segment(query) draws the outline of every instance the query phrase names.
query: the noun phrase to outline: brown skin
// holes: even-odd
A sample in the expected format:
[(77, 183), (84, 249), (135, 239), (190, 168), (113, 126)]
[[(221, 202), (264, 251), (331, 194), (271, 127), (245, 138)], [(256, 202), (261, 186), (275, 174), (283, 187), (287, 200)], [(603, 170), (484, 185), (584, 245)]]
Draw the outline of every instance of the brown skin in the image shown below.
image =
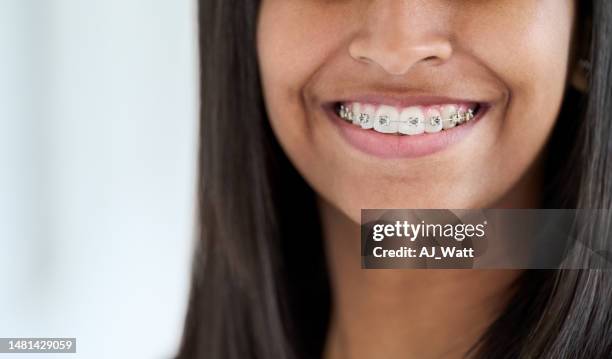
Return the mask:
[[(263, 0), (258, 21), (257, 44), (265, 101), (272, 128), (291, 161), (318, 194), (334, 290), (335, 309), (326, 352), (327, 358), (460, 358), (508, 299), (510, 283), (520, 274), (515, 271), (369, 271), (359, 270), (359, 224), (361, 208), (466, 208), (539, 207), (541, 153), (555, 123), (566, 83), (575, 6), (572, 0)], [(492, 106), (464, 140), (430, 156), (408, 159), (382, 159), (363, 153), (348, 144), (323, 112), (322, 102), (337, 100), (347, 93), (364, 90), (405, 95), (436, 95), (482, 101)]]

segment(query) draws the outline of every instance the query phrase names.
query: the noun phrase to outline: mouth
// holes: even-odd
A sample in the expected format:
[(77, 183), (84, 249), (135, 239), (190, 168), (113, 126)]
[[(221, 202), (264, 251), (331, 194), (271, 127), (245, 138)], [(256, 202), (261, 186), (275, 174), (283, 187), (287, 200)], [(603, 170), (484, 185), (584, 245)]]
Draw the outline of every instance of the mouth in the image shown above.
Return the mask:
[(340, 118), (365, 130), (371, 130), (381, 133), (414, 136), (426, 133), (435, 133), (468, 123), (475, 118), (482, 109), (482, 105), (478, 103), (458, 103), (439, 105), (399, 107), (386, 105), (378, 105), (356, 102), (336, 102), (333, 107), (336, 114)]
[(411, 103), (388, 102), (363, 100), (357, 101), (339, 101), (328, 103), (324, 106), (328, 114), (339, 127), (344, 138), (352, 145), (358, 149), (369, 154), (384, 158), (397, 157), (415, 157), (427, 155), (444, 149), (466, 137), (478, 120), (484, 116), (490, 106), (486, 103), (435, 98), (433, 99), (413, 99)]

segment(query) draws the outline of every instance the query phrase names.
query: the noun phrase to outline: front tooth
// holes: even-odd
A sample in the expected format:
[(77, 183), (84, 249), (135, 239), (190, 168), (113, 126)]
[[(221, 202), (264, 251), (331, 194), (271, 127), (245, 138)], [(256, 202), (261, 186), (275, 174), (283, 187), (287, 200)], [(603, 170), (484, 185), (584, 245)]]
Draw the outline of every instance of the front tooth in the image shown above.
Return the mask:
[(360, 122), (359, 117), (361, 113), (361, 104), (359, 103), (353, 103), (351, 107), (352, 113), (352, 123), (355, 125), (360, 125)]
[(442, 119), (439, 109), (431, 108), (427, 110), (425, 118), (425, 132), (430, 133), (435, 133), (441, 131), (443, 127)]
[(399, 119), (399, 114), (397, 109), (393, 107), (384, 105), (380, 106), (376, 112), (374, 119), (374, 129), (378, 132), (390, 134), (397, 133), (399, 125), (398, 121)]
[(363, 105), (360, 109), (360, 113), (357, 115), (359, 123), (363, 129), (371, 129), (374, 127), (374, 123), (375, 109), (373, 105)]
[(422, 134), (425, 130), (425, 119), (424, 115), (422, 111), (419, 107), (410, 107), (403, 110), (400, 114), (399, 121), (400, 121), (398, 129), (400, 133), (410, 135), (415, 135)]
[(456, 126), (458, 122), (458, 110), (457, 106), (453, 105), (447, 105), (442, 107), (441, 116), (442, 116), (443, 124), (443, 129), (448, 129), (452, 128)]

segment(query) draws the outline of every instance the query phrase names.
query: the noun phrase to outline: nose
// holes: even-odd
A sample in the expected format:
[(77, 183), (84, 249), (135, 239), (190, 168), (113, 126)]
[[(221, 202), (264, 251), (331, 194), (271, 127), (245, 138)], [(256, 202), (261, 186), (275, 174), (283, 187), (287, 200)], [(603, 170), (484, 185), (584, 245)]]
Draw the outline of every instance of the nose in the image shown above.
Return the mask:
[(432, 0), (413, 1), (407, 0), (374, 0), (367, 3), (364, 7), (361, 19), (362, 24), (351, 40), (349, 46), (349, 52), (352, 58), (361, 62), (377, 65), (391, 75), (403, 75), (418, 63), (429, 63), (433, 65), (443, 63), (451, 57), (453, 52), (452, 41), (443, 22), (451, 16)]

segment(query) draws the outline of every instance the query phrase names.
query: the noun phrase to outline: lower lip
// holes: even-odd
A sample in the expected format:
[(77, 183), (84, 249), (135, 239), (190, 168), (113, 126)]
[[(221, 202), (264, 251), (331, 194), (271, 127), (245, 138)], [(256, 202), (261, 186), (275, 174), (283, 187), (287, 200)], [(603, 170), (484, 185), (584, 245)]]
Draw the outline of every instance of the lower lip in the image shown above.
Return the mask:
[(425, 133), (418, 135), (400, 135), (379, 133), (372, 129), (366, 130), (357, 125), (348, 122), (340, 118), (332, 108), (326, 108), (326, 112), (338, 129), (344, 139), (351, 145), (357, 149), (367, 154), (382, 158), (412, 158), (430, 155), (444, 150), (466, 138), (478, 122), (486, 113), (488, 109), (486, 106), (482, 106), (473, 119), (468, 122), (448, 130), (442, 130), (436, 133)]

